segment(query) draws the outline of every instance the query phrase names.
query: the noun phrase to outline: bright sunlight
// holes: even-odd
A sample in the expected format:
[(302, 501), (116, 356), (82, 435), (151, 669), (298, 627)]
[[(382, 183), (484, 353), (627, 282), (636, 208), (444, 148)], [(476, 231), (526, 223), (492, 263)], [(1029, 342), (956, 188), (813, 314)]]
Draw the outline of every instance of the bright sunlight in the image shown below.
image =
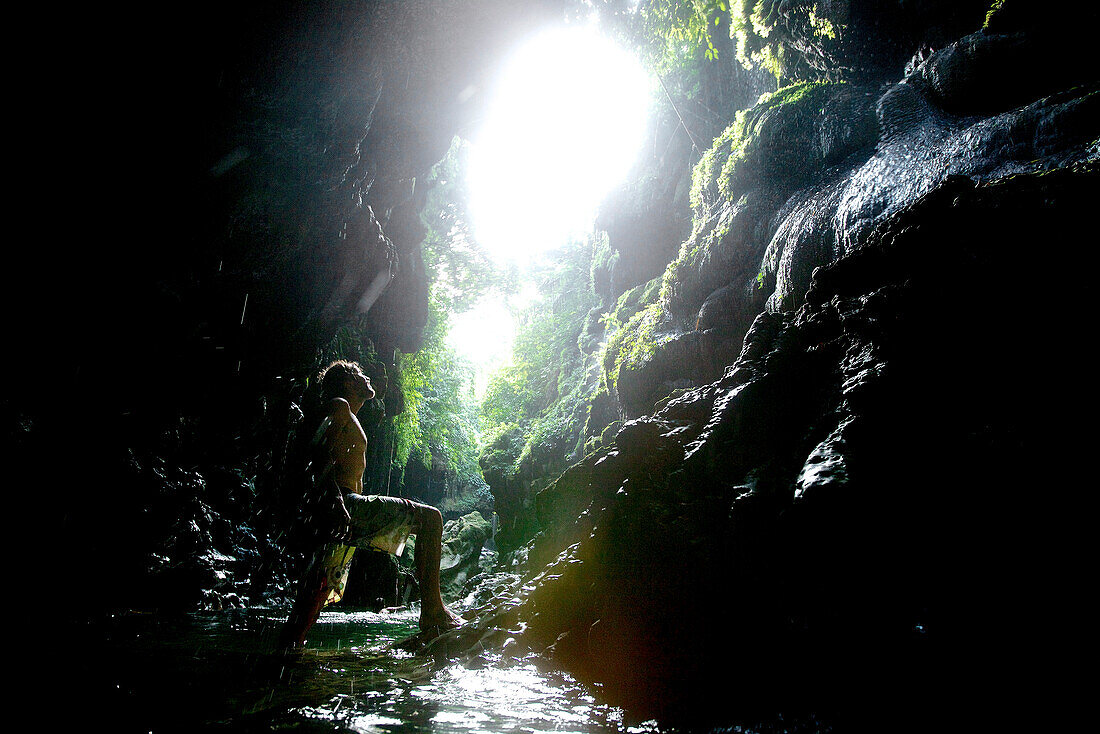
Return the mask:
[(470, 166), (471, 215), (477, 239), (496, 259), (523, 262), (590, 229), (599, 201), (625, 176), (640, 149), (651, 90), (650, 79), (637, 59), (591, 29), (569, 28), (544, 32), (528, 41), (505, 62), (485, 123), (474, 137)]
[[(588, 27), (548, 30), (530, 39), (504, 62), (485, 121), (471, 141), (468, 181), (472, 224), (476, 239), (496, 261), (517, 263), (522, 270), (543, 253), (590, 232), (599, 202), (626, 176), (640, 149), (652, 90), (649, 77), (637, 59)], [(448, 342), (475, 366), (477, 398), (482, 396), (490, 373), (510, 360), (517, 312), (538, 300), (533, 284), (528, 281), (512, 299), (489, 299), (467, 313), (454, 316)]]

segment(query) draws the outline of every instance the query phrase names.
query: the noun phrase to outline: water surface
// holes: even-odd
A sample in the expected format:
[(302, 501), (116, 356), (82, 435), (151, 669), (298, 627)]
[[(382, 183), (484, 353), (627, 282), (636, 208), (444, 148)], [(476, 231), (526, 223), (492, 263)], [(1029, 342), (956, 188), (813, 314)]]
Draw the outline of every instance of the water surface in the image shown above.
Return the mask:
[(88, 626), (77, 667), (84, 667), (88, 700), (82, 713), (100, 717), (116, 731), (201, 731), (254, 732), (264, 731), (353, 732), (656, 732), (654, 723), (627, 723), (620, 709), (597, 702), (582, 686), (566, 675), (522, 661), (505, 668), (491, 652), (464, 664), (439, 664), (393, 647), (393, 642), (416, 632), (416, 610), (381, 613), (346, 608), (323, 613), (302, 653), (290, 659), (274, 654), (274, 639), (286, 613), (280, 609), (256, 609), (198, 613), (167, 619), (152, 615), (130, 614)]

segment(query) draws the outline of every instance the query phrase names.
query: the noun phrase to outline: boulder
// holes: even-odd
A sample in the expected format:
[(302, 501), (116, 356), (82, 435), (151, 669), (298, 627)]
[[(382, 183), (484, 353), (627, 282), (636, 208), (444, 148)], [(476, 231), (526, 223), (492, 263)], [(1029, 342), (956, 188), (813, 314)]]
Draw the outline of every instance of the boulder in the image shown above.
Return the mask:
[(479, 562), (483, 546), (489, 539), (492, 533), (492, 527), (479, 512), (474, 511), (457, 519), (444, 523), (440, 566), (441, 592), (445, 600), (452, 600), (458, 598), (466, 581), (480, 573)]

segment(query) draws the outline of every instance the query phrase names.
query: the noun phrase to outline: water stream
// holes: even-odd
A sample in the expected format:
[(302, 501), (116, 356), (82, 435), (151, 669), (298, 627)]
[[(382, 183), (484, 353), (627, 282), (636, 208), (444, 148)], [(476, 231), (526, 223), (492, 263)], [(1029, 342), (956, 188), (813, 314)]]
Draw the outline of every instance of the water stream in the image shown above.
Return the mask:
[(130, 614), (87, 626), (85, 648), (74, 656), (77, 669), (86, 668), (82, 690), (88, 699), (79, 712), (101, 718), (111, 731), (338, 732), (656, 732), (653, 722), (626, 722), (621, 709), (597, 702), (582, 686), (566, 675), (524, 662), (505, 667), (490, 653), (465, 664), (440, 664), (393, 647), (394, 642), (416, 632), (416, 610), (378, 613), (347, 608), (323, 613), (302, 653), (290, 659), (275, 654), (273, 642), (286, 610), (256, 609), (198, 613), (165, 619), (154, 615)]

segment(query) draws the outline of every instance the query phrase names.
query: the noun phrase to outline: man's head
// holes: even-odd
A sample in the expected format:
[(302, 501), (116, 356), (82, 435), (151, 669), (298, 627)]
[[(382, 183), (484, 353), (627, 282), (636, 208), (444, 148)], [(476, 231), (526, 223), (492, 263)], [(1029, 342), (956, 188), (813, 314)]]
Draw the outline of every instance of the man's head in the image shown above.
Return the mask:
[(375, 392), (371, 386), (369, 378), (364, 374), (359, 364), (353, 361), (336, 360), (320, 373), (322, 397), (325, 401), (337, 398), (343, 398), (353, 405), (357, 403), (361, 404), (375, 397)]

